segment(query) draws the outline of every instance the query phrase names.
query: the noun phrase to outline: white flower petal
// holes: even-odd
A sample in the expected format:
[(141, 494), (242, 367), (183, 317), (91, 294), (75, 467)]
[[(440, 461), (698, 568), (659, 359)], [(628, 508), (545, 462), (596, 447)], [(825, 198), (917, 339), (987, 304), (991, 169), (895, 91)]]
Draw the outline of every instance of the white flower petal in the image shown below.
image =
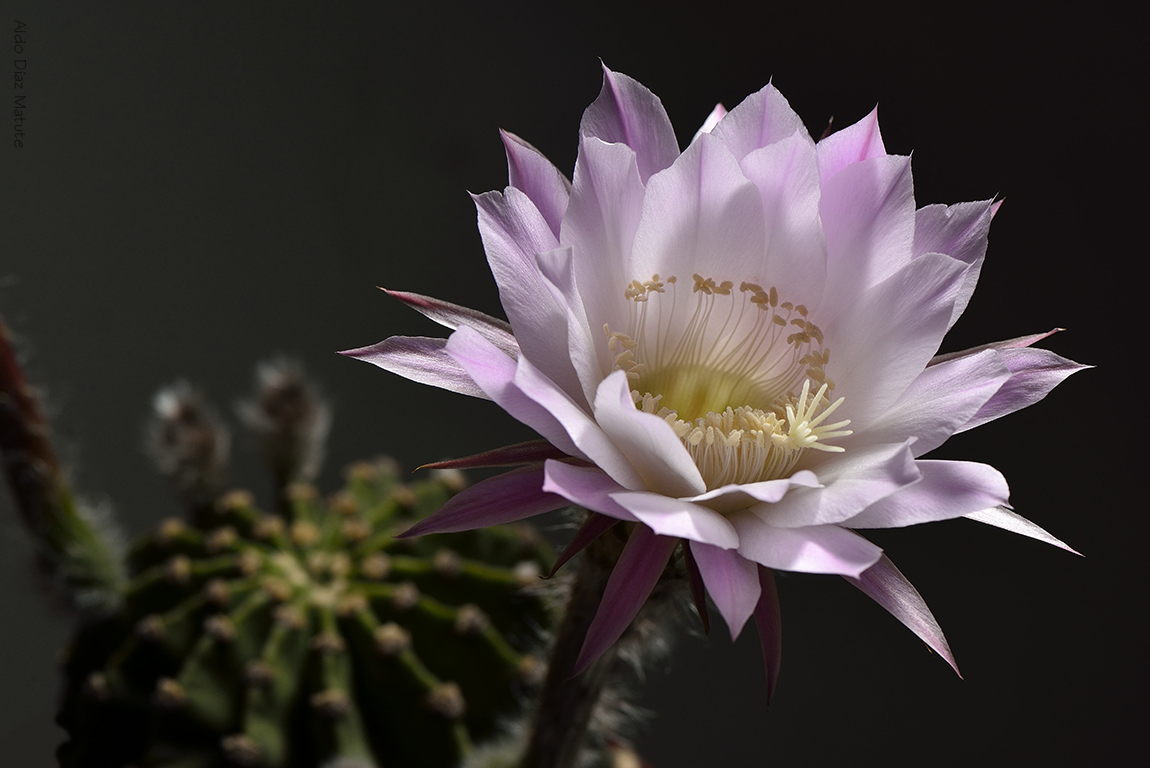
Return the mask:
[(769, 568), (797, 572), (837, 574), (856, 578), (880, 558), (882, 550), (857, 534), (835, 525), (824, 525), (796, 528), (777, 528), (767, 524), (750, 512), (743, 512), (729, 518), (739, 537), (738, 553), (744, 557)]

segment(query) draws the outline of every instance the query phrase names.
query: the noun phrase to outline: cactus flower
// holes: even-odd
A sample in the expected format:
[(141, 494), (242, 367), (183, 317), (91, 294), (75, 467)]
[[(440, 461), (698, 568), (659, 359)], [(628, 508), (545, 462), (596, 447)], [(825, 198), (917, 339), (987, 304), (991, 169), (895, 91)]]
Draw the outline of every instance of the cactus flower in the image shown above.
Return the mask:
[(346, 353), (418, 382), (492, 400), (545, 438), (448, 464), (520, 467), (476, 484), (410, 531), (411, 535), (496, 525), (575, 503), (595, 513), (571, 542), (573, 551), (619, 520), (635, 524), (585, 640), (577, 672), (609, 648), (633, 619), (680, 542), (695, 586), (705, 587), (734, 637), (754, 615), (766, 653), (769, 690), (778, 672), (778, 609), (772, 570), (842, 575), (876, 600), (955, 667), (946, 639), (918, 593), (877, 547), (857, 531), (965, 517), (1067, 547), (1009, 509), (1007, 483), (997, 469), (982, 463), (922, 458), (952, 436), (1032, 404), (1082, 366), (1032, 345), (1049, 332), (937, 356), (943, 337), (962, 313), (976, 284), (997, 204), (989, 201), (915, 207), (910, 157), (886, 153), (875, 113), (815, 143), (779, 91), (769, 84), (728, 113), (720, 104), (682, 152), (660, 100), (637, 81), (605, 68), (603, 90), (581, 119), (578, 157), (571, 182), (532, 145), (504, 132), (510, 186), (474, 197), (482, 239), (509, 323), (429, 297), (396, 291), (391, 294), (451, 330), (449, 339), (398, 337)]

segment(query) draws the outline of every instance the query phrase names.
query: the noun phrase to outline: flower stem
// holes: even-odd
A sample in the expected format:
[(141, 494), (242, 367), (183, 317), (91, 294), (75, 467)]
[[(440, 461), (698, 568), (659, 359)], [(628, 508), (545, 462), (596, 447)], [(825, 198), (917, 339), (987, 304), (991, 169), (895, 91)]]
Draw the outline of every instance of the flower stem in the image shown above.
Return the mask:
[(577, 763), (584, 746), (595, 709), (611, 675), (616, 659), (614, 646), (581, 674), (572, 678), (571, 674), (589, 627), (595, 615), (612, 569), (622, 549), (623, 540), (616, 527), (588, 545), (582, 554), (561, 625), (558, 630), (549, 663), (548, 674), (541, 692), (527, 748), (520, 768), (570, 768)]
[(64, 469), (50, 441), (48, 424), (18, 362), (4, 323), (0, 319), (0, 461), (4, 466), (15, 503), (25, 524), (36, 540), (43, 564), (60, 578), (69, 598), (78, 607), (107, 607), (118, 598), (123, 579), (122, 566), (114, 535), (76, 502)]

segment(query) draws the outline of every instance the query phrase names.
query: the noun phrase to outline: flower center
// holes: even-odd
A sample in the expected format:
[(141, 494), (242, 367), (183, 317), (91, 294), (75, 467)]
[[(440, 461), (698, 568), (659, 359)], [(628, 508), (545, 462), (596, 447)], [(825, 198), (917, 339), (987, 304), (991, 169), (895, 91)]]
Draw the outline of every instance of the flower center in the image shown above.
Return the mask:
[[(845, 449), (819, 441), (851, 434), (846, 420), (824, 425), (825, 419), (843, 403), (843, 397), (832, 403), (826, 396), (835, 384), (825, 373), (831, 350), (823, 346), (823, 332), (809, 319), (807, 307), (780, 300), (776, 288), (742, 281), (736, 294), (733, 281), (716, 282), (695, 273), (690, 296), (679, 297), (680, 283), (674, 275), (662, 281), (657, 274), (645, 282), (633, 281), (624, 289), (631, 308), (630, 333), (614, 332), (604, 325), (609, 350), (616, 352), (615, 367), (626, 371), (633, 387), (632, 397), (639, 409), (661, 416), (671, 425), (697, 464), (708, 488), (787, 477), (807, 449), (840, 452)], [(811, 394), (812, 380), (819, 388)]]

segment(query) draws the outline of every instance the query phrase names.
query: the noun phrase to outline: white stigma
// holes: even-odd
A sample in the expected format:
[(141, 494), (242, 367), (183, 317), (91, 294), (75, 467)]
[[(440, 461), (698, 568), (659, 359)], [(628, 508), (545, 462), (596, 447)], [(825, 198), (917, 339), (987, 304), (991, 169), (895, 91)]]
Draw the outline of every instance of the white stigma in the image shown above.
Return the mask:
[[(631, 334), (615, 332), (604, 326), (616, 368), (627, 371), (636, 407), (667, 420), (694, 460), (708, 489), (786, 477), (793, 471), (806, 449), (840, 453), (844, 449), (824, 441), (853, 434), (845, 428), (851, 420), (823, 423), (845, 400), (830, 401), (826, 394), (835, 386), (824, 371), (830, 356), (819, 327), (809, 320), (807, 307), (779, 301), (777, 290), (743, 282), (735, 295), (732, 282), (694, 276), (695, 307), (689, 317), (676, 299), (677, 280), (673, 275), (664, 282), (655, 274), (650, 281), (629, 283), (624, 296), (632, 302)], [(667, 307), (663, 306), (667, 285), (673, 286)], [(719, 296), (729, 307), (716, 311)], [(654, 296), (657, 311), (648, 310)], [(811, 381), (819, 387), (812, 397)]]

